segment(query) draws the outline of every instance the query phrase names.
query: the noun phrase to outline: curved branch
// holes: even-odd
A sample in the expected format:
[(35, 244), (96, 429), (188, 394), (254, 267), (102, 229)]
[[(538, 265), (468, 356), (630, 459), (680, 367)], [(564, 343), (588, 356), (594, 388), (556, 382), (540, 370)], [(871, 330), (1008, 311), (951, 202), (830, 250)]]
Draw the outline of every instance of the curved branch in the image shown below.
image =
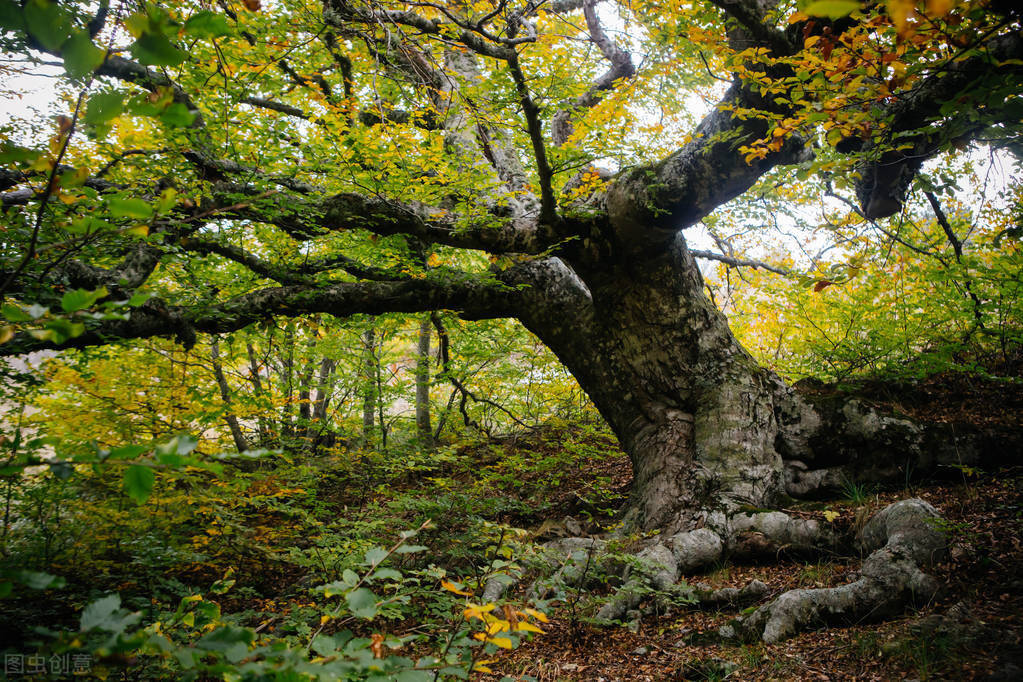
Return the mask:
[(767, 134), (768, 124), (763, 118), (735, 116), (734, 110), (776, 108), (736, 82), (727, 92), (716, 108), (701, 121), (690, 142), (660, 162), (622, 172), (607, 189), (606, 206), (613, 226), (623, 244), (635, 252), (666, 247), (677, 232), (695, 224), (722, 204), (745, 192), (765, 173), (778, 164), (795, 163), (805, 158), (808, 153), (801, 137), (793, 135), (786, 139), (780, 150), (769, 153), (765, 158), (748, 162), (737, 149), (744, 141), (760, 138)]
[[(865, 143), (865, 153), (875, 155), (874, 159), (864, 162), (859, 169), (861, 179), (857, 182), (856, 191), (866, 219), (879, 219), (893, 215), (901, 211), (910, 183), (925, 161), (941, 151), (943, 145), (953, 138), (973, 138), (1004, 113), (1004, 101), (991, 102), (992, 87), (999, 79), (1010, 78), (1017, 84), (1023, 77), (1023, 36), (1015, 32), (990, 39), (983, 45), (981, 54), (959, 61), (950, 62), (945, 68), (893, 102), (885, 111), (889, 123), (882, 143)], [(948, 114), (940, 113), (944, 104), (956, 102), (955, 111)], [(985, 109), (984, 116), (977, 116), (977, 109)], [(899, 144), (899, 149), (884, 149), (893, 144)]]
[(587, 92), (580, 96), (562, 103), (561, 110), (554, 115), (551, 125), (552, 139), (557, 146), (562, 146), (568, 141), (573, 131), (573, 120), (583, 110), (594, 107), (600, 100), (601, 94), (612, 89), (623, 79), (631, 78), (636, 72), (630, 53), (618, 47), (604, 32), (595, 9), (598, 0), (584, 0), (583, 5), (584, 13), (591, 40), (611, 64), (610, 68), (593, 83)]

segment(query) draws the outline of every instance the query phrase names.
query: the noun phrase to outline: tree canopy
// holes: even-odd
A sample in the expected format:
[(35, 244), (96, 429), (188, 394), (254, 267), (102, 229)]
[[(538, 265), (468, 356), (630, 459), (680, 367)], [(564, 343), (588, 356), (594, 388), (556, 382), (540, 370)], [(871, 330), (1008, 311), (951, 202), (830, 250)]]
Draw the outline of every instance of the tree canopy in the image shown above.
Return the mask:
[[(524, 304), (519, 284), (501, 272), (555, 254), (581, 274), (614, 259), (638, 262), (757, 183), (761, 198), (792, 175), (771, 170), (796, 164), (796, 178), (824, 174), (836, 196), (869, 221), (899, 213), (914, 175), (928, 158), (976, 139), (1012, 147), (1019, 126), (1020, 38), (1014, 9), (987, 2), (816, 3), (800, 9), (790, 3), (445, 3), (272, 2), (89, 5), (34, 0), (2, 3), (5, 48), (25, 58), (5, 68), (31, 70), (58, 63), (68, 113), (9, 132), (2, 156), (6, 232), (2, 288), (8, 303), (3, 352), (97, 344), (116, 338), (173, 335), (188, 344), (197, 332), (226, 332), (274, 315), (370, 313), (454, 309), (471, 318), (515, 316)], [(49, 308), (51, 317), (26, 311), (30, 304)]]

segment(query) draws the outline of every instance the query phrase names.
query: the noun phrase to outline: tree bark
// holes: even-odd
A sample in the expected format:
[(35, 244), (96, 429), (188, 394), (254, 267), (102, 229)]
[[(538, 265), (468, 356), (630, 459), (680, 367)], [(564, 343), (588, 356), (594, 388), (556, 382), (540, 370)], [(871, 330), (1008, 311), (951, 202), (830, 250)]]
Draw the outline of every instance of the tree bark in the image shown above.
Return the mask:
[(362, 441), (365, 446), (370, 447), (374, 441), (373, 433), (375, 421), (375, 409), (377, 400), (376, 391), (376, 376), (375, 329), (371, 327), (363, 333), (363, 363), (364, 367), (363, 384), (363, 424)]
[(237, 418), (232, 412), (232, 403), (230, 391), (219, 356), (219, 343), (217, 337), (212, 337), (210, 348), (211, 362), (221, 397), (226, 409), (224, 418), (230, 430), (235, 445), (238, 452), (244, 452), (250, 448), (244, 436)]
[(430, 353), (432, 329), (431, 317), (427, 315), (420, 320), (418, 336), (416, 368), (416, 388), (415, 415), (417, 431), (423, 444), (428, 447), (432, 446), (433, 436), (431, 423), (430, 400)]
[[(246, 346), (247, 357), (249, 362), (249, 380), (253, 387), (254, 393), (257, 398), (261, 398), (265, 395), (260, 372), (261, 366), (256, 356), (255, 349), (250, 341)], [(266, 417), (261, 410), (257, 418), (259, 441), (260, 445), (268, 448), (271, 444), (270, 428)]]

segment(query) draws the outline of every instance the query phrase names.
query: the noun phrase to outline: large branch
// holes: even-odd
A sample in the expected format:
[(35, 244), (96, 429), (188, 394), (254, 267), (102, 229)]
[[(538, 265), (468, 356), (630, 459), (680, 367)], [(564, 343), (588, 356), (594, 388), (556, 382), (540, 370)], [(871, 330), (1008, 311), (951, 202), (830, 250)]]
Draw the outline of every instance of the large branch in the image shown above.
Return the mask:
[(690, 143), (658, 163), (639, 167), (621, 173), (611, 184), (606, 194), (606, 207), (619, 241), (628, 251), (668, 245), (675, 233), (695, 224), (722, 204), (745, 192), (765, 173), (776, 165), (799, 162), (806, 154), (803, 139), (792, 135), (779, 150), (768, 154), (765, 158), (748, 162), (737, 149), (741, 144), (765, 137), (768, 123), (762, 118), (733, 116), (733, 109), (759, 109), (772, 108), (770, 104), (756, 97), (740, 84), (733, 84), (713, 112), (707, 115), (699, 125)]
[(527, 38), (513, 40), (503, 39), (497, 43), (493, 42), (494, 36), (488, 36), (484, 31), (458, 25), (461, 30), (446, 33), (442, 29), (444, 22), (427, 18), (410, 11), (374, 9), (366, 7), (356, 7), (354, 2), (343, 0), (328, 0), (324, 5), (324, 18), (327, 23), (342, 29), (353, 21), (372, 26), (398, 25), (413, 29), (424, 34), (452, 39), (480, 55), (502, 60), (514, 57), (513, 46), (525, 42), (532, 42)]
[(476, 280), (446, 281), (439, 279), (416, 280), (400, 282), (372, 282), (338, 283), (329, 286), (313, 287), (299, 285), (262, 289), (207, 307), (169, 306), (156, 298), (133, 310), (128, 320), (91, 324), (85, 333), (60, 344), (38, 339), (22, 331), (0, 346), (0, 356), (11, 356), (44, 349), (58, 350), (102, 345), (121, 340), (157, 337), (174, 337), (187, 346), (194, 343), (196, 333), (226, 333), (279, 316), (292, 317), (323, 313), (344, 317), (356, 314), (411, 313), (450, 309), (469, 319), (500, 318), (514, 315), (519, 292), (499, 283)]
[[(267, 193), (249, 185), (218, 183), (214, 188), (220, 202), (204, 210), (204, 218), (215, 214), (221, 217), (253, 220), (277, 226), (296, 239), (305, 240), (326, 232), (361, 229), (383, 236), (402, 234), (417, 238), (427, 243), (499, 253), (541, 253), (552, 245), (542, 237), (536, 227), (495, 219), (489, 224), (461, 226), (455, 217), (445, 211), (414, 202), (401, 202), (380, 197), (347, 192), (327, 197), (292, 196), (278, 192)], [(237, 203), (237, 195), (248, 195), (251, 199)]]
[[(1023, 36), (1015, 32), (988, 40), (978, 55), (959, 61), (953, 61), (910, 91), (901, 95), (885, 112), (888, 125), (880, 143), (870, 142), (864, 152), (875, 157), (859, 167), (861, 179), (857, 183), (857, 193), (866, 219), (877, 219), (894, 215), (901, 210), (910, 183), (925, 161), (935, 155), (953, 138), (973, 138), (1003, 115), (1004, 100), (991, 101), (991, 92), (996, 91), (1000, 80), (1011, 79), (1018, 92), (1023, 73)], [(956, 102), (956, 110), (948, 115), (940, 114), (942, 106), (950, 102)], [(894, 145), (899, 149), (886, 149)]]

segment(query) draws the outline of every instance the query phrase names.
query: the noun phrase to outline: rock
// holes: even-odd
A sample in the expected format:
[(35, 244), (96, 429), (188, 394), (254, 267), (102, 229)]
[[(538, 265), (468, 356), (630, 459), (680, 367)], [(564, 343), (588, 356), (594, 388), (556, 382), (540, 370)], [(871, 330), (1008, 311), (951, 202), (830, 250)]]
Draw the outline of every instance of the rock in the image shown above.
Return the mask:
[(678, 577), (678, 568), (672, 551), (662, 544), (657, 544), (642, 550), (636, 557), (643, 562), (644, 572), (648, 574), (651, 586), (658, 590), (665, 590), (675, 583)]
[(583, 528), (579, 521), (570, 516), (566, 516), (563, 522), (566, 532), (573, 536), (582, 536), (584, 532)]
[(718, 534), (707, 528), (702, 528), (696, 530), (679, 533), (669, 538), (668, 542), (679, 572), (684, 573), (691, 572), (705, 567), (719, 560), (724, 550), (724, 544)]
[(632, 655), (641, 656), (646, 656), (649, 652), (649, 648), (641, 646), (632, 651)]

